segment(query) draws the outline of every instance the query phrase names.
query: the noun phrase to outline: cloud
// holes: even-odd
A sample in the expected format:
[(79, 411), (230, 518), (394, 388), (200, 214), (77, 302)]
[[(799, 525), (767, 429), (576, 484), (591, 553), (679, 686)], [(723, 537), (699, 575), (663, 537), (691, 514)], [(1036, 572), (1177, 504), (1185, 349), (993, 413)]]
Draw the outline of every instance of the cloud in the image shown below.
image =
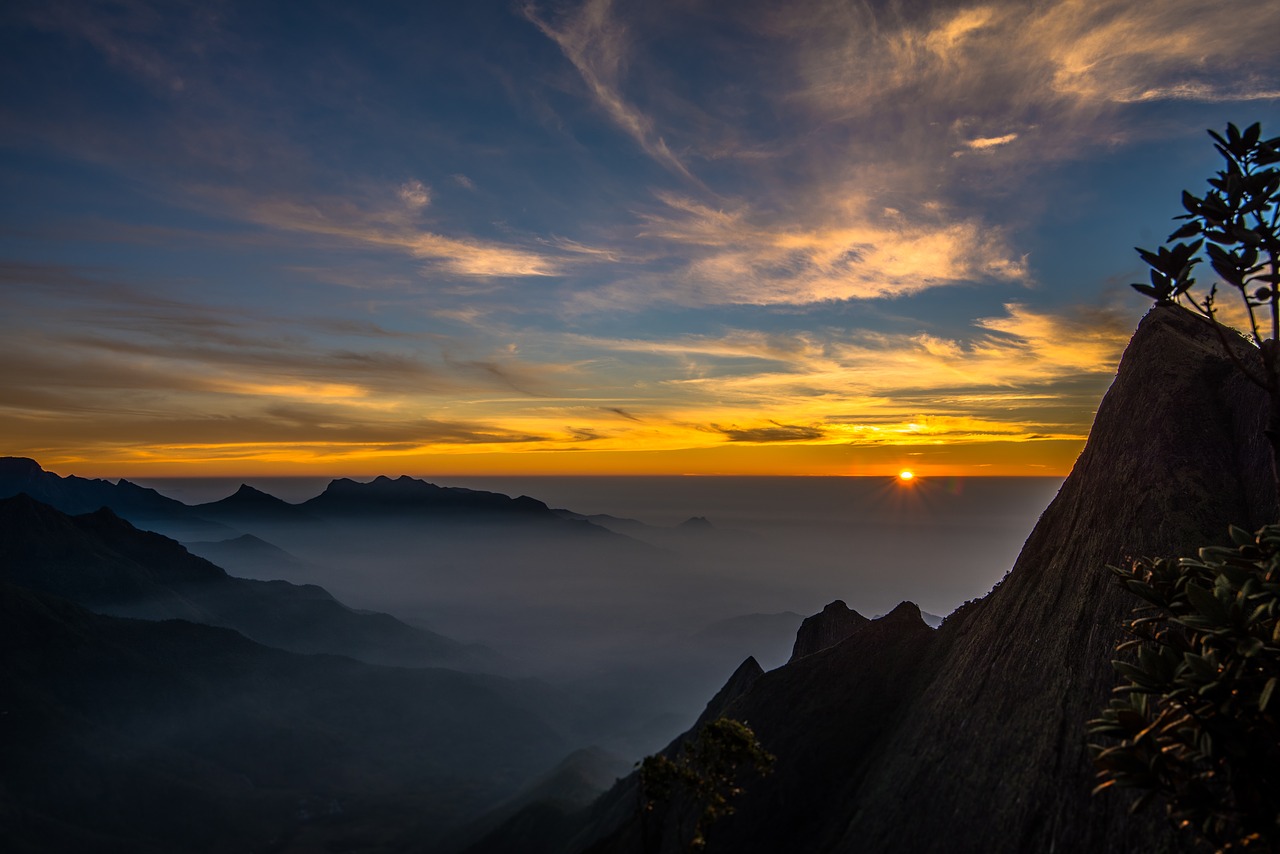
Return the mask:
[(620, 407), (602, 407), (603, 411), (611, 413), (630, 421), (638, 423), (645, 423), (643, 419), (628, 411)]
[(1011, 302), (1002, 316), (979, 319), (968, 339), (945, 338), (931, 333), (889, 334), (876, 332), (767, 334), (747, 329), (718, 335), (655, 340), (592, 340), (593, 346), (677, 361), (683, 376), (666, 381), (672, 405), (712, 399), (727, 409), (774, 413), (781, 419), (789, 412), (821, 413), (822, 420), (843, 419), (842, 410), (865, 412), (892, 410), (897, 419), (914, 406), (942, 407), (948, 412), (1053, 406), (1080, 391), (1093, 403), (1113, 371), (1132, 328), (1120, 314), (1090, 307), (1054, 314)]
[(981, 151), (1009, 144), (1017, 139), (1019, 134), (1015, 133), (1011, 133), (996, 137), (978, 138), (964, 141), (964, 145), (969, 149)]
[(899, 297), (942, 286), (987, 281), (1019, 282), (1027, 279), (1026, 261), (1011, 250), (1001, 230), (975, 219), (952, 219), (937, 210), (918, 205), (912, 217), (895, 210), (873, 209), (872, 199), (846, 199), (847, 215), (841, 223), (786, 222), (753, 210), (745, 203), (715, 209), (689, 198), (663, 193), (658, 196), (667, 209), (644, 214), (641, 236), (663, 242), (677, 258), (685, 258), (676, 275), (648, 282), (643, 290), (624, 284), (603, 291), (598, 298), (621, 303), (628, 299), (663, 300), (689, 305), (745, 304), (801, 304), (837, 300)]
[(978, 139), (998, 139), (1037, 123), (1049, 123), (1031, 157), (1055, 156), (1105, 136), (1096, 132), (1100, 118), (1113, 116), (1115, 106), (1149, 100), (1251, 100), (1276, 98), (1280, 83), (1276, 63), (1257, 60), (1271, 53), (1272, 34), (1280, 27), (1280, 8), (1271, 3), (1251, 6), (1248, 25), (1217, 7), (1194, 0), (1174, 0), (1137, 4), (1122, 0), (1059, 0), (1032, 4), (1005, 0), (958, 8), (926, 6), (909, 11), (818, 0), (804, 14), (780, 13), (770, 21), (775, 32), (801, 43), (799, 60), (804, 83), (798, 94), (817, 112), (843, 120), (876, 121), (876, 116), (900, 114), (897, 106), (908, 102), (917, 120), (903, 127), (912, 149), (949, 146), (951, 141), (929, 130), (949, 126), (958, 118), (1007, 129)]
[(690, 171), (655, 130), (653, 120), (629, 102), (622, 92), (621, 84), (629, 46), (628, 32), (612, 13), (612, 0), (587, 0), (574, 11), (564, 14), (558, 24), (548, 21), (533, 3), (527, 3), (521, 8), (525, 17), (558, 46), (564, 55), (576, 69), (596, 102), (609, 118), (657, 162), (683, 177), (694, 180)]
[(515, 245), (468, 237), (452, 237), (416, 228), (394, 212), (363, 209), (344, 199), (321, 199), (305, 201), (282, 198), (246, 200), (245, 215), (261, 225), (283, 230), (340, 239), (354, 245), (395, 250), (423, 260), (442, 272), (463, 277), (541, 277), (561, 275), (567, 260)]
[(826, 432), (818, 427), (781, 424), (777, 422), (770, 422), (771, 426), (750, 428), (726, 427), (712, 424), (712, 429), (725, 435), (733, 442), (766, 443), (810, 441), (824, 438)]
[(417, 210), (425, 207), (431, 203), (430, 189), (417, 180), (412, 180), (400, 185), (397, 194), (407, 207)]

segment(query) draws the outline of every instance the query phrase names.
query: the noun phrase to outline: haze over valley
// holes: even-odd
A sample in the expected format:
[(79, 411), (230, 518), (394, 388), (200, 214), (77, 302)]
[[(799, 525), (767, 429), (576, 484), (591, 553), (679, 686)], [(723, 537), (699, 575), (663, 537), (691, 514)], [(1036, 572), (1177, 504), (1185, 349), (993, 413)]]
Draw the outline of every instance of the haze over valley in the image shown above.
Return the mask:
[[(293, 653), (338, 655), (375, 665), (421, 668), (429, 688), (341, 688), (325, 670), (353, 665), (307, 664), (297, 686), (368, 705), (371, 724), (406, 701), (386, 691), (425, 690), (438, 696), (416, 727), (437, 757), (423, 772), (439, 808), (414, 825), (421, 840), (456, 831), (581, 749), (601, 750), (590, 767), (617, 773), (688, 728), (709, 698), (747, 656), (772, 669), (790, 658), (801, 620), (841, 594), (870, 617), (889, 610), (902, 598), (916, 598), (941, 613), (986, 591), (1003, 573), (1036, 513), (1029, 509), (1056, 491), (1056, 479), (972, 479), (904, 484), (888, 479), (688, 478), (535, 480), (562, 508), (535, 499), (409, 478), (336, 479), (305, 500), (288, 502), (244, 484), (229, 494), (227, 482), (155, 482), (194, 503), (187, 504), (140, 484), (58, 476), (29, 459), (0, 459), (0, 520), (6, 529), (4, 582), (58, 595), (110, 616), (185, 621), (234, 629), (253, 641)], [(117, 729), (141, 733), (154, 715), (178, 743), (208, 726), (194, 708), (160, 710), (131, 676), (116, 690), (96, 680), (49, 689), (75, 706), (102, 692)], [(215, 684), (231, 703), (252, 702), (272, 717), (296, 703), (256, 696), (254, 687)], [(314, 755), (318, 785), (339, 803), (355, 795), (319, 770), (327, 760)], [(494, 726), (509, 732), (487, 755), (466, 746)], [(214, 649), (231, 642), (193, 628), (181, 642)], [(250, 645), (234, 653), (252, 673), (262, 655)], [(958, 561), (951, 545), (968, 537), (982, 548)], [(118, 634), (124, 626), (90, 622), (83, 632)], [(103, 679), (136, 657), (150, 654), (140, 648), (103, 670)], [(620, 513), (665, 507), (654, 523)], [(283, 484), (295, 499), (318, 486), (313, 482)], [(470, 796), (439, 799), (471, 777)], [(512, 729), (499, 718), (512, 714), (534, 729)], [(266, 735), (261, 719), (230, 724)], [(673, 525), (669, 514), (711, 508)], [(303, 701), (303, 716), (328, 713)], [(377, 763), (377, 748), (355, 748)], [(389, 781), (391, 799), (409, 797)], [(58, 617), (79, 626), (86, 617)], [(186, 665), (200, 673), (199, 656)]]

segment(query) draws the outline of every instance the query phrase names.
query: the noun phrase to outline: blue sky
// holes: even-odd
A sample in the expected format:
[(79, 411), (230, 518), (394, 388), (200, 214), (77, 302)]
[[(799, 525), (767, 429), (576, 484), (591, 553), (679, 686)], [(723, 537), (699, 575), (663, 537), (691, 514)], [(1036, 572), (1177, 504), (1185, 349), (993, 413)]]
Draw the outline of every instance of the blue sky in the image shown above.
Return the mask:
[(1170, 232), (1182, 188), (1199, 188), (1217, 164), (1204, 129), (1280, 118), (1280, 5), (1182, 2), (905, 3), (601, 2), (578, 3), (9, 3), (0, 15), (3, 334), (0, 401), (6, 450), (71, 470), (106, 474), (347, 473), (878, 473), (907, 465), (938, 473), (1064, 474), (1145, 303), (1125, 286), (1144, 273), (1131, 247), (1156, 245)]

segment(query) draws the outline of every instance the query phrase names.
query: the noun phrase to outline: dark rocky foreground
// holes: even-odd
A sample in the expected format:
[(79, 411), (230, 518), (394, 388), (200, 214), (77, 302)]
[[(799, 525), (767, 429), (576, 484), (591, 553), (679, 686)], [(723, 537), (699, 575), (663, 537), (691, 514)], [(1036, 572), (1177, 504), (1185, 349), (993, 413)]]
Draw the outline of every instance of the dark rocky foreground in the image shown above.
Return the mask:
[[(934, 632), (908, 602), (882, 619), (859, 624), (849, 617), (831, 634), (848, 636), (823, 650), (818, 624), (788, 666), (739, 682), (723, 713), (748, 722), (778, 762), (772, 776), (750, 783), (734, 814), (715, 825), (707, 838), (712, 852), (1124, 852), (1178, 850), (1157, 811), (1129, 818), (1126, 795), (1090, 796), (1094, 774), (1087, 751), (1086, 722), (1103, 708), (1116, 681), (1111, 665), (1121, 620), (1135, 605), (1103, 568), (1132, 556), (1190, 553), (1200, 546), (1225, 540), (1228, 523), (1254, 528), (1278, 516), (1262, 429), (1266, 410), (1262, 394), (1236, 373), (1212, 330), (1199, 318), (1177, 307), (1155, 307), (1140, 324), (1098, 413), (1085, 451), (1029, 538), (1011, 573), (987, 597), (962, 607)], [(608, 852), (679, 851), (680, 809), (640, 822), (634, 774), (565, 826), (543, 850)], [(520, 850), (521, 842), (498, 827), (484, 850)], [(1257, 358), (1241, 341), (1242, 358)]]

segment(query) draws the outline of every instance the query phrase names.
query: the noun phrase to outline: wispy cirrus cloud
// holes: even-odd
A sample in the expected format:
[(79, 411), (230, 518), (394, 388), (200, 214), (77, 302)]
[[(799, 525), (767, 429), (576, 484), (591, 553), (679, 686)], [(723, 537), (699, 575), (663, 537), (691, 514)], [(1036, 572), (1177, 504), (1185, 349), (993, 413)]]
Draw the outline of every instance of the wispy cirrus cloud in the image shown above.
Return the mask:
[[(353, 245), (393, 250), (421, 259), (448, 274), (467, 277), (540, 277), (561, 275), (568, 256), (556, 257), (521, 246), (470, 237), (452, 237), (418, 227), (400, 210), (362, 208), (348, 199), (334, 198), (306, 200), (270, 198), (248, 200), (244, 214), (257, 223), (275, 229), (340, 239)], [(425, 205), (429, 199), (423, 198), (423, 205), (411, 205), (414, 210)], [(425, 191), (412, 191), (425, 197)]]
[(652, 158), (680, 176), (693, 180), (693, 175), (655, 128), (655, 121), (626, 99), (622, 86), (630, 44), (626, 28), (613, 13), (613, 0), (587, 0), (577, 8), (564, 12), (555, 23), (548, 19), (533, 2), (525, 3), (521, 11), (545, 36), (554, 42), (577, 71), (597, 104), (614, 123), (629, 136)]
[(809, 14), (775, 14), (768, 24), (774, 31), (796, 40), (803, 82), (796, 94), (820, 114), (846, 121), (865, 121), (902, 112), (895, 106), (909, 102), (916, 119), (899, 138), (903, 155), (969, 141), (947, 137), (976, 126), (986, 131), (978, 139), (1013, 141), (1012, 136), (1032, 134), (1037, 144), (1024, 155), (1033, 158), (1052, 157), (1114, 138), (1115, 126), (1100, 134), (1099, 121), (1112, 119), (1117, 106), (1141, 101), (1196, 100), (1209, 102), (1271, 100), (1280, 97), (1280, 75), (1275, 63), (1255, 61), (1271, 52), (1272, 35), (1280, 26), (1280, 8), (1271, 3), (1251, 6), (1246, 20), (1195, 0), (1170, 0), (1139, 4), (1118, 0), (1062, 0), (1034, 3), (1001, 1), (959, 6), (881, 7), (819, 1), (808, 6)]

